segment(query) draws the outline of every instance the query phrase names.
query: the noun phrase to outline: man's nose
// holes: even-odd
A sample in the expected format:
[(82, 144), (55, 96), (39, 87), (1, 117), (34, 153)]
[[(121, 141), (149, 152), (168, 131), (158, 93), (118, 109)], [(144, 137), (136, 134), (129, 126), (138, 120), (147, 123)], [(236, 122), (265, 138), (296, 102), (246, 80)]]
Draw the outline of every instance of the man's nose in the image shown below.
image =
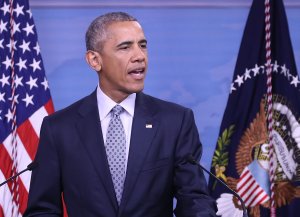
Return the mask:
[(138, 61), (138, 62), (145, 61), (145, 60), (147, 56), (146, 50), (142, 48), (138, 45), (136, 46), (135, 47), (133, 53), (132, 60), (133, 62)]

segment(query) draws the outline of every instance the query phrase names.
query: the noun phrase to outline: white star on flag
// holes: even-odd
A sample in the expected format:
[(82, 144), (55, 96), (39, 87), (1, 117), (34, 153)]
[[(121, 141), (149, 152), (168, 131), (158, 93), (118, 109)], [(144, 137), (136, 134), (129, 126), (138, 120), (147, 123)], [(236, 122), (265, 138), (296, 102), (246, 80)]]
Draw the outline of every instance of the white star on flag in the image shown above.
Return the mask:
[(10, 11), (10, 5), (5, 2), (4, 1), (4, 5), (5, 6), (1, 7), (1, 9), (4, 13), (4, 17), (5, 16), (7, 12), (9, 15)]
[(35, 49), (38, 56), (40, 53), (40, 48), (38, 43), (37, 42), (35, 47), (33, 47), (34, 51)]
[(23, 78), (23, 76), (20, 76), (20, 77), (17, 75), (16, 74), (15, 81), (16, 88), (19, 86), (23, 86), (22, 80)]
[(30, 19), (31, 17), (32, 19), (32, 13), (30, 9), (25, 11), (29, 14)]
[(285, 65), (285, 64), (281, 67), (282, 69), (281, 73), (285, 75), (286, 77), (287, 70), (286, 66)]
[(40, 60), (38, 61), (37, 62), (35, 58), (33, 58), (33, 60), (32, 64), (29, 65), (33, 68), (33, 71), (34, 73), (37, 69), (41, 70), (40, 66), (39, 65), (41, 61)]
[[(18, 100), (19, 94), (18, 94), (14, 96), (14, 100), (13, 101), (17, 104), (20, 102)], [(10, 97), (9, 100), (12, 101), (12, 97)]]
[(297, 86), (300, 82), (298, 76), (299, 75), (295, 76), (291, 76), (293, 77), (291, 83), (289, 84), (293, 84), (296, 88)]
[(238, 85), (240, 88), (241, 84), (243, 84), (243, 76), (240, 76), (238, 75), (236, 80), (234, 81), (239, 84)]
[(25, 51), (29, 51), (30, 53), (29, 44), (30, 46), (30, 41), (28, 42), (27, 43), (24, 39), (22, 45), (18, 46), (21, 48), (22, 48), (23, 53), (24, 55)]
[(34, 35), (34, 33), (33, 29), (34, 25), (29, 25), (29, 23), (26, 23), (26, 27), (22, 29), (25, 31), (26, 31), (26, 35), (27, 37), (30, 33)]
[(6, 86), (4, 85), (9, 85), (9, 81), (7, 80), (9, 80), (9, 76), (5, 76), (5, 74), (2, 74), (2, 78), (0, 80), (1, 84), (2, 82), (2, 87)]
[(3, 31), (7, 31), (7, 27), (6, 26), (8, 22), (5, 22), (4, 24), (3, 20), (0, 20), (0, 30), (1, 34)]
[(13, 119), (13, 115), (10, 109), (8, 109), (8, 113), (4, 116), (7, 118), (7, 123), (9, 123), (11, 119), (12, 121)]
[(1, 101), (5, 102), (5, 97), (4, 99), (5, 93), (6, 92), (1, 93), (3, 92), (0, 92), (0, 103)]
[(27, 59), (23, 60), (20, 58), (19, 57), (19, 62), (15, 64), (19, 67), (19, 71), (21, 71), (23, 69), (27, 69), (26, 64), (27, 60), (25, 60)]
[(35, 82), (37, 82), (37, 78), (33, 79), (31, 75), (30, 78), (31, 79), (27, 82), (25, 83), (28, 84), (30, 86), (30, 90), (34, 87), (38, 87), (37, 83)]
[(4, 64), (6, 68), (6, 71), (10, 66), (11, 68), (11, 59), (7, 56), (6, 55), (6, 60), (1, 63)]
[(254, 77), (255, 76), (259, 74), (260, 66), (259, 68), (257, 64), (255, 64), (255, 68), (252, 69), (254, 73)]
[(4, 39), (1, 39), (0, 42), (0, 48), (4, 48), (3, 45)]
[(48, 82), (45, 76), (43, 83), (42, 81), (41, 83), (44, 87), (45, 91), (46, 90), (50, 87), (49, 86)]
[(21, 23), (16, 23), (14, 20), (13, 25), (13, 35), (17, 32), (21, 32), (19, 28), (20, 24)]
[(244, 78), (245, 76), (244, 80), (246, 81), (248, 78), (251, 79), (250, 72), (252, 71), (246, 68), (245, 71)]
[(8, 47), (10, 52), (11, 52), (12, 48), (12, 46), (15, 51), (16, 49), (16, 45), (17, 41), (15, 41), (14, 40), (13, 45), (10, 43), (5, 46)]
[(35, 105), (34, 104), (32, 100), (34, 96), (34, 95), (29, 96), (26, 92), (26, 96), (24, 99), (21, 100), (23, 101), (27, 104), (26, 105), (27, 108), (29, 104)]
[(274, 72), (278, 72), (279, 64), (278, 66), (277, 62), (276, 60), (273, 66), (273, 70)]
[(17, 2), (17, 7), (14, 9), (13, 10), (16, 14), (16, 15), (18, 18), (20, 14), (24, 15), (24, 14), (23, 10), (24, 6), (20, 6)]
[(234, 87), (234, 83), (232, 83), (230, 89), (230, 93), (231, 93), (235, 90), (237, 89)]

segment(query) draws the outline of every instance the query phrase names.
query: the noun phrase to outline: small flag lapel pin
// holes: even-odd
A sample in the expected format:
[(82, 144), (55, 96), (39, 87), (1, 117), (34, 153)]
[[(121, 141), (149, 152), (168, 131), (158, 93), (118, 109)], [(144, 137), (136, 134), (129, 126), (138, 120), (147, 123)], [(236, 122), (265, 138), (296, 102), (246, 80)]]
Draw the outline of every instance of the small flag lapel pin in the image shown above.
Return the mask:
[(152, 128), (152, 124), (146, 124), (146, 128), (150, 128), (148, 129)]

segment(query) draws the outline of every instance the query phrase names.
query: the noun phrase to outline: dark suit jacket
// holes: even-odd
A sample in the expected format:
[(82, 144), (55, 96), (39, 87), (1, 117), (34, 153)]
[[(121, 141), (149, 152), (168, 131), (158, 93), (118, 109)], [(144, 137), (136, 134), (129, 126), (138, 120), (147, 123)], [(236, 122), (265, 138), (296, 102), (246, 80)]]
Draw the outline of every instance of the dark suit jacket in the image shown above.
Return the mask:
[(33, 171), (29, 195), (28, 208), (24, 216), (62, 216), (61, 192), (63, 193), (69, 217), (173, 217), (173, 198), (176, 197), (177, 201), (175, 212), (176, 216), (189, 217), (198, 217), (215, 216), (215, 202), (208, 195), (205, 179), (201, 170), (196, 166), (186, 162), (185, 157), (190, 153), (199, 160), (201, 152), (201, 146), (192, 111), (179, 105), (163, 101), (141, 93), (137, 94), (132, 129), (128, 165), (122, 200), (120, 206), (118, 206), (110, 173), (106, 156), (97, 105), (96, 90), (90, 95), (65, 109), (55, 113), (45, 118), (42, 125), (39, 145), (36, 157), (38, 164), (37, 168)]

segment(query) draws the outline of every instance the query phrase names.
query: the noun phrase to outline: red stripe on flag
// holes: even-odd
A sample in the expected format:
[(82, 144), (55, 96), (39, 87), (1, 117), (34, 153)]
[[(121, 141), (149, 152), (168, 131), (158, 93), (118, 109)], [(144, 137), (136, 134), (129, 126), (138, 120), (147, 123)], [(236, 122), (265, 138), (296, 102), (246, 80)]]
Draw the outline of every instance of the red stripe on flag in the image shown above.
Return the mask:
[[(248, 187), (246, 188), (242, 194), (239, 195), (242, 197), (248, 192), (249, 188), (251, 188), (251, 187), (255, 182), (255, 180), (252, 180)], [(250, 176), (250, 178), (251, 178), (251, 177)]]
[[(6, 180), (7, 179), (11, 176), (12, 161), (6, 149), (2, 143), (0, 146), (0, 169), (2, 172)], [(22, 215), (25, 211), (27, 205), (28, 193), (23, 183), (19, 177), (19, 193), (20, 205), (19, 210)], [(12, 192), (12, 182), (8, 182), (7, 184), (11, 192)]]
[[(254, 185), (256, 186), (251, 190), (253, 191), (249, 192), (249, 194), (246, 198), (245, 200), (244, 198), (244, 202), (247, 203), (248, 201), (255, 192), (259, 187), (258, 185)], [(252, 185), (251, 187), (253, 187)]]
[(244, 172), (240, 178), (241, 181), (245, 176), (249, 174), (250, 171), (248, 169), (245, 173)]
[(258, 197), (262, 194), (263, 194), (263, 189), (262, 189), (258, 192), (257, 196), (253, 197), (253, 198), (249, 203), (250, 208), (252, 206), (257, 205), (255, 204), (253, 205), (253, 204), (257, 198)]
[(32, 161), (34, 158), (36, 153), (39, 140), (38, 135), (36, 134), (34, 129), (31, 124), (29, 120), (28, 119), (20, 125), (17, 130), (17, 132), (27, 152), (31, 159)]
[[(0, 144), (0, 170), (2, 171), (4, 178), (4, 179), (8, 179), (5, 177), (10, 177), (11, 175), (11, 169), (12, 163), (8, 154), (3, 144)], [(4, 213), (1, 204), (0, 207), (0, 217), (4, 217)], [(6, 180), (1, 180), (1, 182), (4, 181)], [(3, 185), (2, 187), (4, 187)]]
[(237, 189), (238, 193), (250, 180), (251, 178), (252, 180), (252, 175), (251, 175), (245, 180), (247, 181), (243, 181), (245, 182)]
[(0, 217), (4, 217), (4, 214), (2, 206), (0, 204)]
[(44, 106), (48, 114), (50, 114), (54, 112), (54, 107), (52, 99), (50, 99)]
[(11, 171), (12, 165), (12, 161), (4, 145), (2, 143), (0, 146), (0, 170), (1, 170), (3, 174), (5, 179), (6, 179), (12, 175)]
[(260, 204), (269, 196), (267, 194), (256, 204)]
[(19, 190), (20, 202), (19, 206), (20, 204), (20, 211), (22, 214), (23, 215), (27, 207), (28, 195), (28, 193), (21, 179), (20, 178), (18, 179), (19, 183)]
[(63, 217), (68, 217), (68, 215), (65, 203), (63, 193), (61, 194), (62, 196), (63, 210)]

